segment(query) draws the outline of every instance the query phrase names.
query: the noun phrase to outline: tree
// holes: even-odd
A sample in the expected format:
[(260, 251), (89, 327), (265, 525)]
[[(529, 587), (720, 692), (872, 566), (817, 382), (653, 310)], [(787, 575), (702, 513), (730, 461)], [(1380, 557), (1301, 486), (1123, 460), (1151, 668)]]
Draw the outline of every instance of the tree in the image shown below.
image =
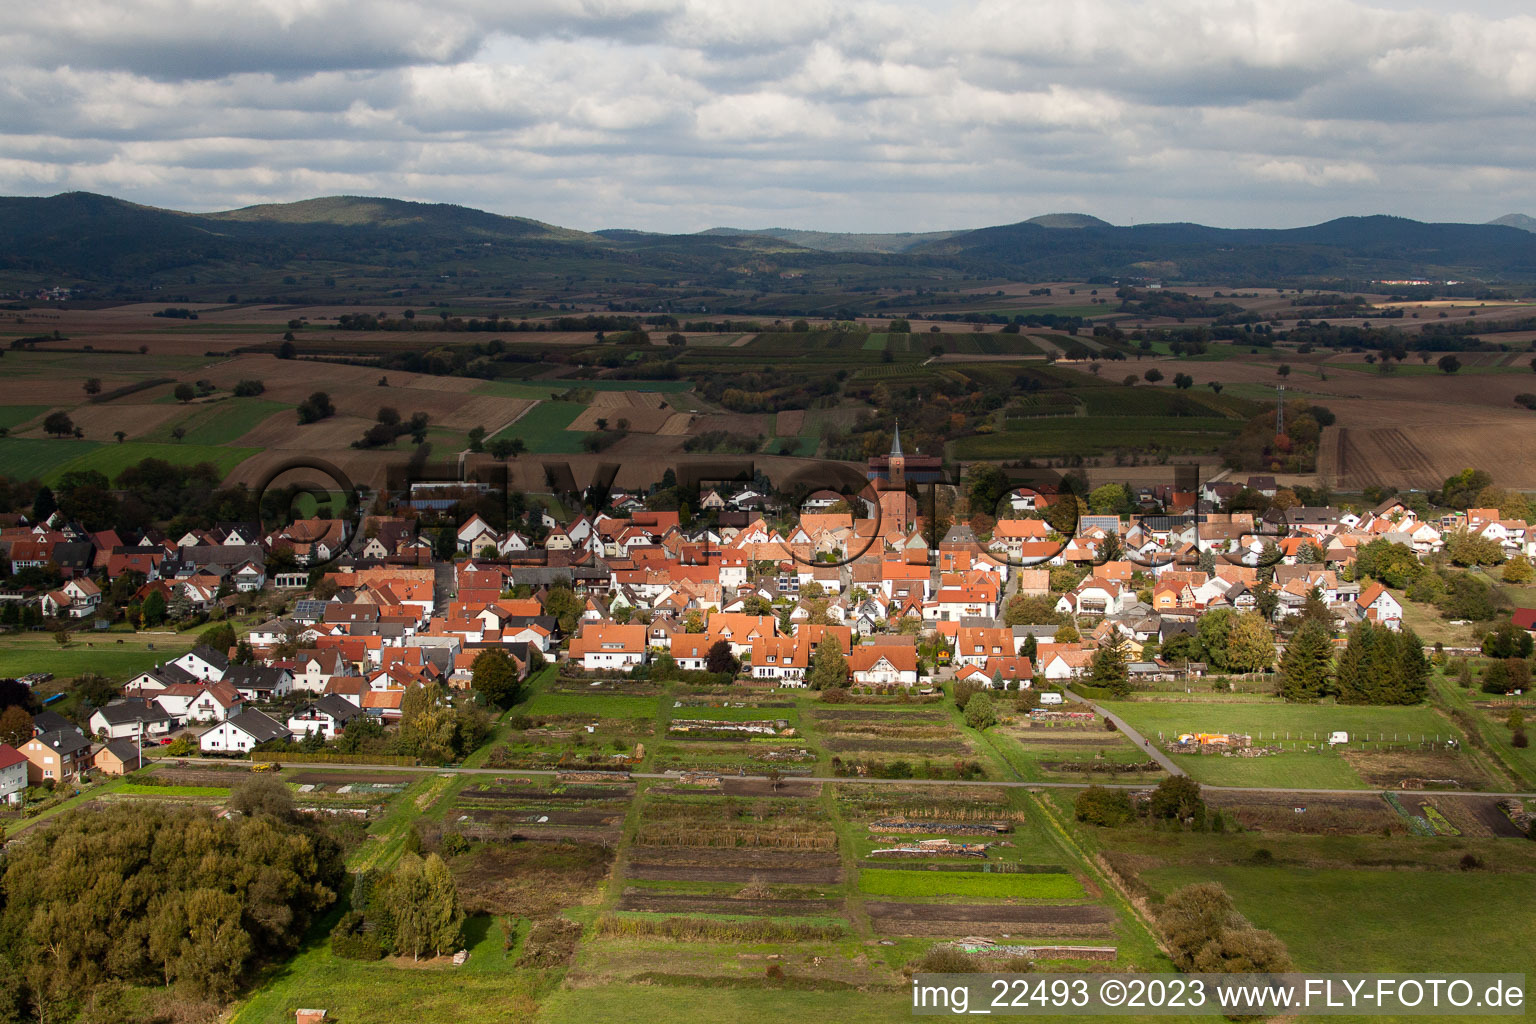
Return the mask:
[(1199, 618), (1197, 626), (1197, 638), (1202, 659), (1217, 670), (1226, 670), (1228, 666), (1228, 639), (1234, 617), (1233, 610), (1224, 608), (1206, 612)]
[(384, 894), (383, 902), (393, 925), (395, 952), (399, 955), (410, 954), (414, 960), (433, 948), (434, 940), (432, 907), (424, 863), (418, 854), (406, 851), (382, 887)]
[(504, 462), (523, 453), (526, 449), (526, 443), (520, 438), (498, 438), (489, 442), (486, 447), (490, 454), (499, 461)]
[(1004, 613), (1004, 622), (1006, 626), (1025, 625), (1061, 625), (1063, 616), (1055, 609), (1056, 602), (1048, 596), (1037, 596), (1016, 594), (1007, 601)]
[(1164, 376), (1161, 371), (1154, 367), (1148, 369), (1143, 375), (1144, 379), (1149, 383), (1156, 383), (1162, 380)]
[(424, 869), (427, 899), (426, 927), (427, 947), (439, 956), (455, 952), (459, 948), (462, 936), (462, 927), (465, 916), (459, 897), (455, 880), (449, 868), (438, 854), (432, 853), (426, 858)]
[(519, 701), (521, 695), (521, 685), (513, 659), (503, 650), (493, 648), (482, 651), (472, 662), (472, 687), (487, 704), (506, 709)]
[(75, 428), (72, 420), (66, 412), (58, 411), (49, 414), (45, 419), (43, 426), (46, 433), (59, 437), (69, 436), (73, 434)]
[(123, 443), (126, 439), (127, 433), (122, 430), (114, 430), (114, 436), (119, 444)]
[(141, 612), (142, 624), (147, 627), (160, 625), (165, 620), (167, 608), (164, 596), (159, 590), (153, 590), (144, 600), (141, 606)]
[(1149, 804), (1149, 813), (1154, 819), (1175, 820), (1198, 827), (1204, 824), (1206, 807), (1199, 784), (1187, 776), (1171, 775), (1163, 779), (1153, 792)]
[(32, 738), (32, 717), (25, 708), (19, 705), (13, 705), (0, 712), (0, 743), (4, 743), (14, 748), (19, 748)]
[(487, 432), (485, 427), (481, 426), (476, 426), (468, 431), (467, 437), (470, 452), (480, 452), (484, 450), (484, 442)]
[(1427, 693), (1428, 663), (1424, 656), (1420, 639), (1409, 629), (1395, 631), (1367, 620), (1351, 628), (1346, 646), (1339, 657), (1336, 672), (1338, 700), (1341, 704), (1411, 705), (1423, 702)]
[(1484, 655), (1491, 658), (1527, 657), (1531, 655), (1536, 644), (1528, 632), (1512, 622), (1505, 621), (1484, 636), (1481, 647)]
[(1130, 693), (1130, 689), (1127, 663), (1122, 652), (1123, 642), (1105, 642), (1095, 653), (1092, 663), (1091, 681), (1096, 686), (1107, 688), (1117, 697), (1122, 698)]
[(1460, 369), (1461, 365), (1458, 358), (1452, 354), (1448, 354), (1443, 356), (1437, 361), (1437, 365), (1440, 370), (1447, 375), (1454, 374)]
[(992, 696), (988, 693), (983, 691), (974, 694), (968, 702), (964, 710), (964, 717), (965, 723), (968, 727), (979, 730), (984, 730), (996, 724), (998, 717)]
[(1247, 612), (1236, 616), (1227, 637), (1226, 654), (1227, 667), (1232, 671), (1243, 672), (1257, 672), (1266, 670), (1273, 665), (1275, 657), (1275, 645), (1273, 635), (1263, 616), (1255, 612)]
[(739, 667), (739, 663), (733, 653), (729, 641), (723, 639), (718, 641), (709, 648), (706, 657), (706, 670), (711, 673), (718, 674), (735, 674)]
[(846, 685), (848, 678), (848, 671), (846, 659), (843, 654), (842, 645), (838, 638), (828, 632), (815, 649), (807, 685), (812, 689), (819, 690), (842, 687)]
[(1536, 573), (1527, 557), (1523, 554), (1517, 554), (1503, 565), (1502, 572), (1502, 580), (1507, 583), (1526, 584), (1536, 579)]
[(1283, 378), (1285, 378), (1289, 376), (1291, 372), (1291, 368), (1289, 364), (1281, 364), (1277, 369), (1277, 374)]
[(1182, 373), (1177, 373), (1173, 379), (1174, 387), (1180, 390), (1187, 390), (1193, 385), (1194, 381), (1190, 375)]
[(1079, 794), (1074, 805), (1075, 819), (1094, 825), (1105, 827), (1118, 827), (1134, 820), (1135, 812), (1128, 794), (1122, 790), (1112, 790), (1100, 785), (1093, 785)]
[(173, 390), (173, 395), (177, 401), (186, 404), (196, 397), (196, 392), (193, 386), (185, 382), (177, 384)]
[(93, 396), (99, 394), (102, 390), (101, 378), (91, 377), (84, 382), (83, 388), (86, 394)]
[(1222, 390), (1224, 385), (1218, 381), (1209, 381), (1207, 386), (1211, 388), (1213, 392), (1219, 395)]
[(318, 391), (313, 393), (298, 406), (298, 416), (300, 424), (314, 423), (334, 415), (335, 409), (328, 394), (322, 391)]
[(1271, 933), (1255, 928), (1237, 912), (1229, 896), (1218, 883), (1195, 883), (1170, 893), (1156, 914), (1166, 938), (1169, 951), (1175, 964), (1181, 971), (1211, 973), (1264, 973), (1289, 971), (1292, 963), (1283, 943)]
[(1323, 623), (1313, 618), (1303, 622), (1292, 637), (1281, 661), (1278, 694), (1289, 702), (1308, 702), (1318, 700), (1328, 692), (1332, 655), (1332, 631)]

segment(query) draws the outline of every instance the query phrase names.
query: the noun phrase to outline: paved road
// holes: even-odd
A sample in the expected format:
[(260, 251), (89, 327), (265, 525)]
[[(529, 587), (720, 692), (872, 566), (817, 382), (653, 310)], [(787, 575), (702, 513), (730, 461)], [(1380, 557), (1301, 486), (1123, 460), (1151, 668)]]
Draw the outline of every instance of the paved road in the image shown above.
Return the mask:
[(1111, 721), (1125, 736), (1172, 775), (1182, 776), (1188, 774), (1168, 756), (1118, 716), (1104, 709), (1088, 699), (1070, 691), (1066, 691), (1065, 696), (1069, 700), (1087, 707)]
[[(828, 777), (785, 775), (782, 781), (846, 784), (909, 785), (1043, 789), (1057, 788), (1084, 789), (1084, 782), (880, 779), (865, 777)], [(553, 776), (568, 773), (554, 770), (511, 770), (507, 769), (326, 763), (287, 763), (284, 767), (318, 771), (337, 770), (388, 773), (501, 776)], [(1247, 787), (1202, 785), (1202, 790), (1220, 792), (1275, 793), (1302, 795), (1359, 795), (1382, 791), (1378, 789), (1315, 789), (1284, 787)], [(1481, 796), (1499, 798), (1536, 798), (1536, 792), (1493, 792), (1458, 790), (1426, 790), (1402, 791), (1425, 796)], [(229, 766), (247, 763), (214, 758), (183, 758), (188, 766)], [(679, 773), (636, 773), (627, 776), (635, 779), (678, 780)], [(1134, 790), (1151, 788), (1149, 783), (1103, 783), (1106, 788)], [(767, 776), (748, 775), (741, 778), (766, 782)], [(159, 763), (162, 767), (174, 767), (175, 761), (163, 758)], [(739, 776), (725, 775), (721, 778), (735, 778)]]

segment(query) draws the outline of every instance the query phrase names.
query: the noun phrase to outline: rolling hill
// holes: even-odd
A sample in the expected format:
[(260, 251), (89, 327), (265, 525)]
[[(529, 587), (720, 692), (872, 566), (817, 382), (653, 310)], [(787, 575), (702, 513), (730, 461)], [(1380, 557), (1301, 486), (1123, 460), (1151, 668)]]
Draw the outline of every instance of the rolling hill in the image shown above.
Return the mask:
[[(702, 296), (746, 288), (763, 296), (749, 308), (756, 313), (791, 306), (774, 292), (829, 293), (837, 309), (855, 308), (854, 296), (893, 281), (919, 282), (967, 276), (1046, 280), (1141, 278), (1243, 284), (1417, 277), (1503, 283), (1536, 281), (1536, 236), (1516, 214), (1487, 225), (1428, 223), (1387, 216), (1350, 217), (1294, 229), (1222, 229), (1187, 223), (1115, 226), (1086, 214), (1049, 214), (1018, 223), (964, 231), (854, 234), (778, 229), (755, 231), (721, 228), (689, 235), (616, 230), (589, 233), (461, 206), (342, 195), (213, 213), (183, 213), (84, 192), (44, 198), (0, 198), (0, 291), (63, 284), (94, 298), (154, 294), (214, 297), (230, 292), (282, 296), (299, 284), (312, 298), (322, 282), (351, 296), (403, 294), (402, 289), (535, 294), (556, 281), (576, 295), (579, 281), (597, 285), (596, 294), (633, 297), (642, 293), (612, 288), (692, 288)], [(798, 308), (822, 308), (797, 299)]]

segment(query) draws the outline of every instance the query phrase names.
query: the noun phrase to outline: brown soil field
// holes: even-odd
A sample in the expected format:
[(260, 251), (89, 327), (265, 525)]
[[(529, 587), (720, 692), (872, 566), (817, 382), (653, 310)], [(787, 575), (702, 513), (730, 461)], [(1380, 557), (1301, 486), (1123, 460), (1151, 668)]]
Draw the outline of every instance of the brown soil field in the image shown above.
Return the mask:
[(836, 900), (708, 898), (680, 894), (660, 893), (631, 888), (625, 890), (618, 904), (618, 910), (688, 915), (695, 914), (732, 914), (774, 916), (840, 916), (843, 912), (843, 903)]
[(767, 797), (813, 799), (820, 795), (822, 784), (814, 782), (789, 780), (780, 781), (775, 789), (773, 782), (765, 780), (723, 777), (721, 781), (721, 791), (725, 796), (742, 797)]
[(895, 935), (962, 935), (980, 932), (1039, 935), (1108, 934), (1114, 917), (1107, 908), (1091, 904), (1010, 906), (1001, 904), (985, 905), (950, 904), (908, 904), (867, 901), (864, 906), (876, 934)]
[(1402, 781), (1411, 779), (1438, 780), (1442, 782), (1428, 781), (1425, 788), (1441, 789), (1461, 787), (1472, 790), (1488, 787), (1489, 780), (1472, 760), (1463, 754), (1442, 751), (1409, 750), (1405, 751), (1344, 751), (1341, 755), (1350, 766), (1371, 785), (1400, 790)]
[(622, 810), (616, 811), (589, 809), (565, 810), (548, 810), (529, 808), (498, 810), (475, 809), (460, 811), (477, 823), (527, 825), (549, 824), (554, 825), (609, 827), (619, 824), (625, 815)]
[(782, 437), (797, 435), (802, 431), (805, 419), (805, 410), (791, 410), (779, 412), (776, 417), (774, 433)]
[[(1406, 834), (1407, 828), (1401, 817), (1377, 794), (1288, 796), (1283, 794), (1212, 792), (1207, 794), (1207, 802), (1233, 818), (1245, 828), (1261, 831), (1319, 835), (1346, 834), (1355, 835), (1380, 834), (1384, 828), (1394, 834)], [(1297, 813), (1295, 807), (1305, 807), (1305, 813)]]
[(190, 786), (230, 787), (240, 784), (250, 776), (246, 769), (190, 768), (157, 767), (152, 774), (152, 778), (156, 781), (164, 780), (165, 784), (171, 785)]
[[(189, 410), (176, 405), (169, 405), (104, 403), (82, 405), (68, 412), (75, 426), (83, 430), (87, 439), (108, 440), (116, 430), (124, 430), (132, 438), (152, 432), (160, 426), (186, 415)], [(40, 421), (34, 429), (13, 431), (13, 436), (34, 437), (45, 437)]]
[(690, 414), (680, 413), (670, 416), (660, 428), (656, 431), (659, 435), (672, 437), (685, 436), (693, 432), (693, 427), (696, 417)]
[(405, 773), (395, 774), (367, 771), (316, 770), (303, 772), (293, 776), (288, 781), (298, 784), (332, 784), (341, 785), (352, 783), (403, 784), (419, 779), (421, 775)]
[(525, 842), (488, 844), (450, 861), (465, 910), (469, 913), (515, 914), (535, 918), (555, 913), (588, 897), (607, 877), (613, 854), (607, 847), (576, 842)]
[[(1430, 803), (1444, 815), (1463, 835), (1477, 837), (1523, 838), (1524, 834), (1499, 807), (1496, 798), (1470, 796), (1466, 797), (1434, 797)], [(1419, 801), (1404, 799), (1410, 810), (1416, 810)]]
[(655, 434), (661, 431), (676, 415), (672, 411), (649, 408), (642, 405), (600, 406), (594, 404), (583, 411), (566, 429), (585, 433), (600, 429), (596, 421), (601, 418), (606, 421), (608, 429), (617, 430), (621, 419), (628, 421), (627, 430), (633, 433)]
[(757, 866), (693, 866), (631, 862), (626, 872), (628, 877), (643, 880), (730, 882), (744, 884), (756, 881), (778, 884), (836, 884), (841, 881), (842, 873), (840, 867), (796, 868)]

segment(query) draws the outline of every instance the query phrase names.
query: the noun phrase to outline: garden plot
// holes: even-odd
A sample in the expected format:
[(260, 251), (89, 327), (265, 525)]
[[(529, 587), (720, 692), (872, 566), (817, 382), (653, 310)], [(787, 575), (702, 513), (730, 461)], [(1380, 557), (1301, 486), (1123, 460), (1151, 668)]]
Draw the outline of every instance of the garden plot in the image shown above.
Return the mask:
[(1462, 751), (1443, 748), (1435, 749), (1344, 751), (1341, 756), (1365, 781), (1374, 786), (1408, 789), (1461, 789), (1476, 790), (1490, 787), (1490, 780), (1474, 761)]
[(1049, 905), (961, 904), (924, 904), (873, 901), (863, 904), (875, 933), (884, 935), (931, 936), (962, 936), (982, 934), (1039, 937), (1072, 936), (1109, 936), (1113, 930), (1114, 916), (1108, 908), (1091, 904)]
[(977, 778), (986, 772), (971, 741), (942, 711), (915, 711), (859, 709), (817, 709), (814, 720), (824, 748), (833, 754), (832, 764), (835, 774), (899, 778)]
[(1207, 802), (1243, 828), (1256, 831), (1316, 835), (1361, 835), (1406, 834), (1407, 826), (1377, 794), (1341, 795), (1297, 795), (1211, 791), (1206, 794)]
[(654, 721), (648, 718), (600, 717), (582, 712), (522, 717), (527, 728), (511, 729), (487, 757), (486, 765), (493, 768), (535, 770), (626, 768), (638, 762), (655, 735)]
[(460, 898), (466, 912), (539, 918), (549, 917), (569, 907), (593, 899), (608, 874), (613, 855), (611, 848), (596, 844), (564, 840), (551, 841), (475, 842), (469, 852), (453, 856), (449, 861), (459, 888)]
[[(634, 887), (627, 887), (618, 904), (619, 911), (689, 915), (724, 915), (838, 917), (844, 914), (843, 902), (838, 900), (757, 898), (739, 895), (715, 897), (694, 894), (674, 893)], [(748, 887), (744, 892), (753, 891), (754, 887)]]
[(813, 851), (744, 848), (734, 849), (699, 847), (687, 848), (652, 847), (630, 849), (626, 877), (640, 880), (732, 883), (745, 884), (759, 882), (767, 884), (834, 885), (842, 881), (843, 873), (840, 860), (835, 850)]

